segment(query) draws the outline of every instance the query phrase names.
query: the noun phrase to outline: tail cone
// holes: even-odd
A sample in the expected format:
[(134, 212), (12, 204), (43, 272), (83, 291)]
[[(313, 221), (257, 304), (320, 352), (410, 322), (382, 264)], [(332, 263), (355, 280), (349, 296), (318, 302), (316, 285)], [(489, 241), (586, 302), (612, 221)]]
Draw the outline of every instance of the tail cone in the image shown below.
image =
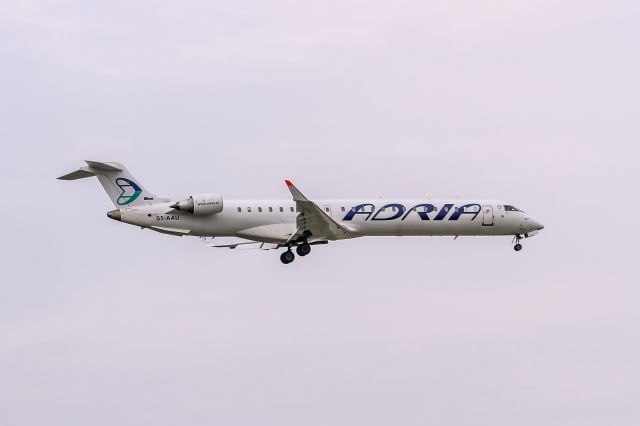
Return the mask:
[(122, 219), (121, 212), (118, 208), (117, 210), (113, 210), (108, 212), (107, 215), (110, 218), (119, 221)]

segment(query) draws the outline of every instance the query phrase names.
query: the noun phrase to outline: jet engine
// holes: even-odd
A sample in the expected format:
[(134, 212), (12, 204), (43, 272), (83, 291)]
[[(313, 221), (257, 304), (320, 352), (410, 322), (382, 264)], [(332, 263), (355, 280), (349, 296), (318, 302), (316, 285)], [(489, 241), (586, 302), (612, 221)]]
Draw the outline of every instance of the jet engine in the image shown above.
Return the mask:
[(186, 199), (178, 202), (170, 206), (170, 207), (180, 211), (186, 212), (196, 216), (205, 216), (220, 213), (223, 209), (223, 199), (220, 194), (212, 193), (205, 194), (199, 194), (193, 195)]

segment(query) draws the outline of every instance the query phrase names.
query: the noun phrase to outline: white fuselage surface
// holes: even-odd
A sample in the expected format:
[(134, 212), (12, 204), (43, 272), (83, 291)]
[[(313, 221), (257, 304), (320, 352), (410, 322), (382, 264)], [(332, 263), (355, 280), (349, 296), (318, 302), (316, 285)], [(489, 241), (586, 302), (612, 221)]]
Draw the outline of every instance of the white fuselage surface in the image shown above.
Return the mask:
[[(504, 203), (486, 200), (432, 200), (424, 199), (378, 200), (315, 200), (316, 204), (331, 218), (351, 231), (353, 237), (370, 236), (477, 236), (527, 234), (541, 229), (541, 225), (520, 210), (505, 210)], [(142, 206), (121, 209), (121, 221), (127, 223), (151, 229), (174, 230), (181, 234), (199, 236), (248, 238), (257, 241), (282, 244), (296, 230), (298, 213), (294, 202), (290, 200), (225, 200), (222, 212), (209, 216), (200, 217), (174, 210), (170, 207), (171, 203)]]

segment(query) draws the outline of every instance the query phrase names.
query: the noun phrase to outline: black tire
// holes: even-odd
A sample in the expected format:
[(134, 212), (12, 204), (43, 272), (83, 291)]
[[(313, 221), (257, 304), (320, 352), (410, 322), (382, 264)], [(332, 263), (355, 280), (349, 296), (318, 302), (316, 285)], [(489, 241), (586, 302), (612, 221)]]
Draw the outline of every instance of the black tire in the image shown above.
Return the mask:
[(522, 245), (518, 243), (518, 245), (517, 243), (514, 247), (514, 250), (517, 252), (521, 250), (522, 250)]
[(311, 248), (309, 244), (308, 243), (304, 243), (299, 245), (296, 247), (296, 253), (300, 256), (305, 256), (309, 254), (311, 250)]
[(288, 264), (294, 261), (295, 257), (294, 253), (292, 251), (288, 250), (281, 254), (280, 259), (283, 264)]

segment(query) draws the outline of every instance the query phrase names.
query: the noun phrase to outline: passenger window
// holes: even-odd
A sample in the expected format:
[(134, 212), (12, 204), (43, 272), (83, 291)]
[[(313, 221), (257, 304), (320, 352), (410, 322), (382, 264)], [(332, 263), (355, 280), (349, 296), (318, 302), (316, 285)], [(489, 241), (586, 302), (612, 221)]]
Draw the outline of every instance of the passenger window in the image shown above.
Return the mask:
[(330, 208), (329, 207), (325, 207), (325, 211), (328, 212), (330, 211)]
[(251, 207), (247, 207), (247, 212), (251, 213)]
[(262, 207), (258, 207), (258, 212), (262, 212)]
[(242, 212), (242, 208), (240, 207), (238, 207), (238, 212)]
[(269, 211), (270, 213), (273, 212), (273, 208), (271, 207), (269, 207)]
[(279, 210), (281, 212), (283, 212), (283, 207), (280, 207)]
[(345, 212), (345, 208), (343, 205), (341, 208), (342, 212)]
[(293, 212), (294, 212), (294, 207), (290, 207), (290, 211)]

